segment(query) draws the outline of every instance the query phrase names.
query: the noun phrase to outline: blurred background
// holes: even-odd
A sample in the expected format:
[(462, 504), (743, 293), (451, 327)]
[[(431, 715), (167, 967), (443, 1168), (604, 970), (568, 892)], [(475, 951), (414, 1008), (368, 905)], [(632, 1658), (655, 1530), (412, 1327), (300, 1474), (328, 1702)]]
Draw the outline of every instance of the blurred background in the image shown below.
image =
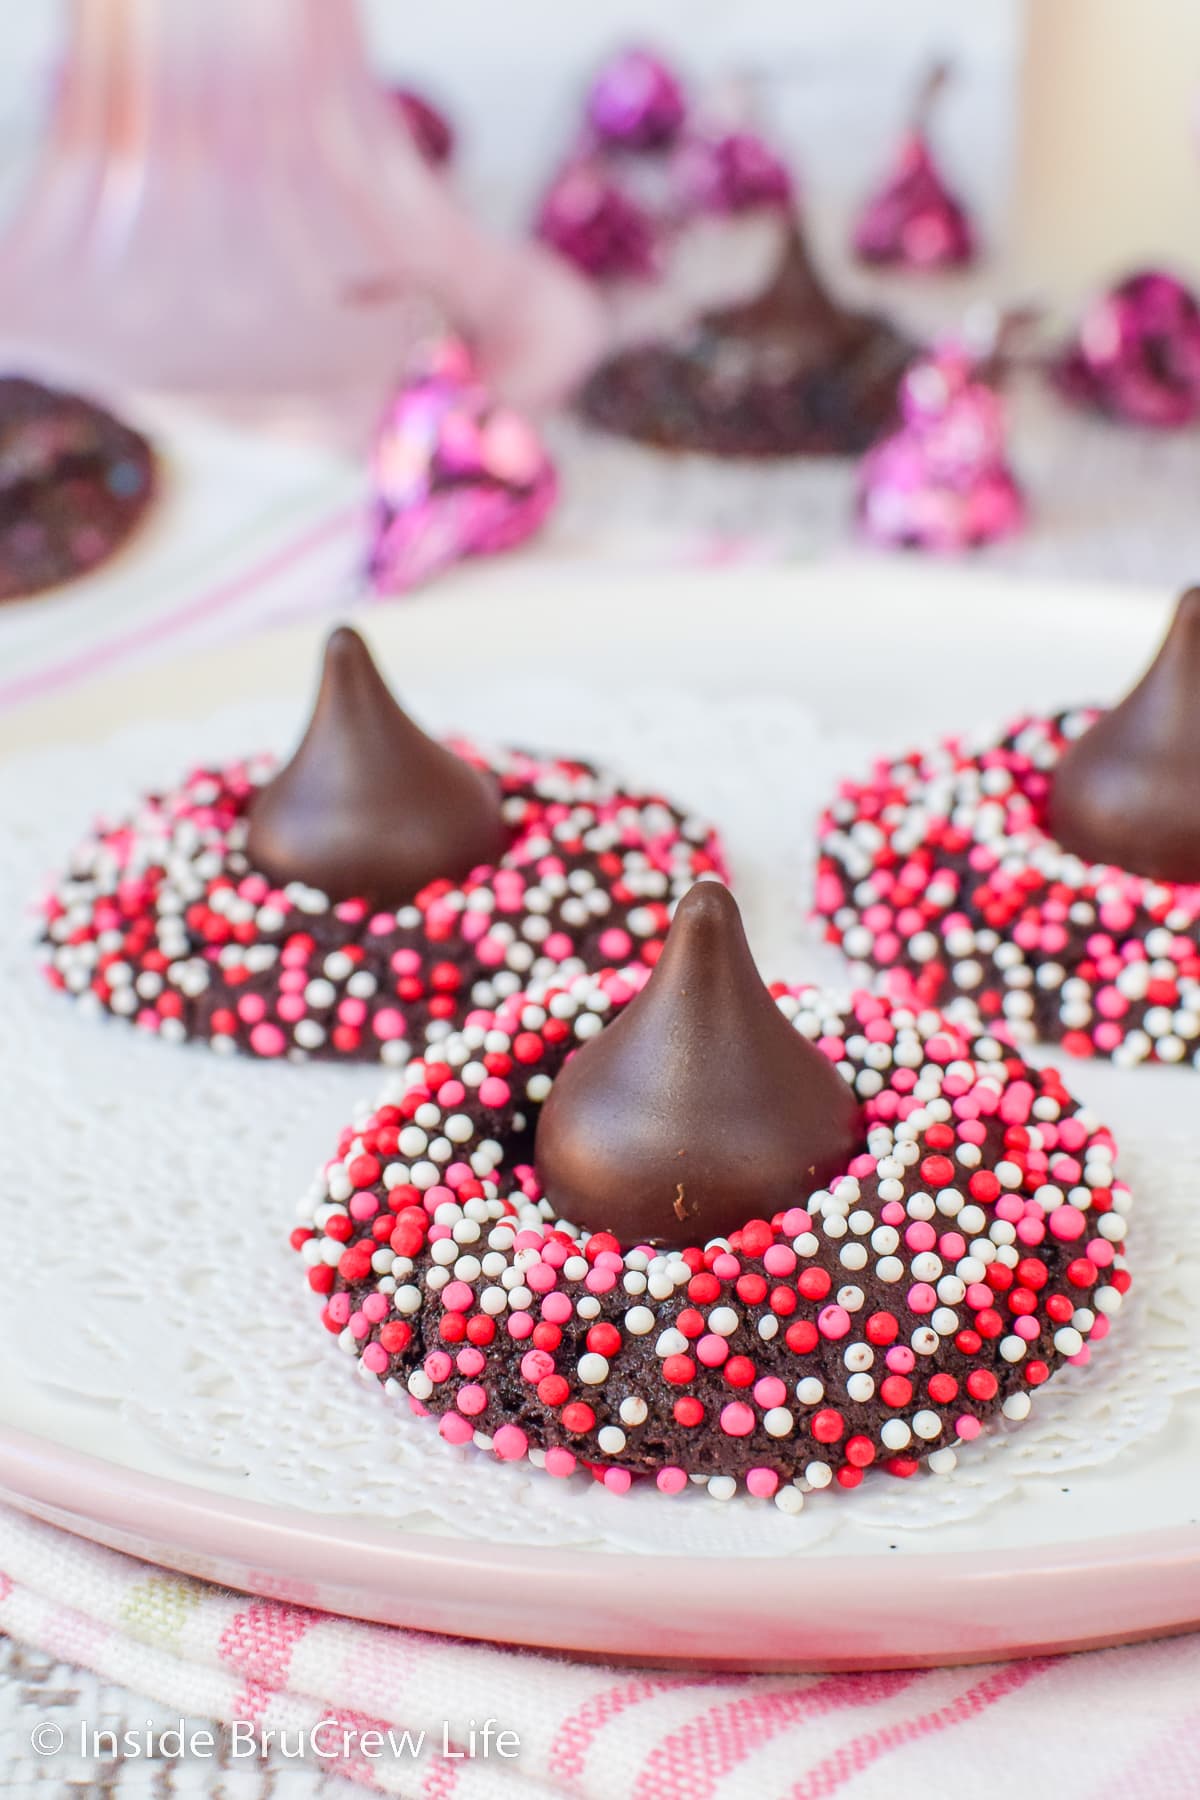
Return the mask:
[[(0, 19), (0, 350), (6, 370), (91, 396), (143, 431), (160, 478), (135, 550), (150, 578), (176, 581), (239, 528), (270, 562), (276, 540), (260, 521), (281, 506), (323, 546), (300, 586), (237, 614), (243, 625), (412, 591), (464, 558), (524, 542), (531, 569), (543, 562), (615, 566), (967, 551), (1003, 569), (1182, 585), (1200, 562), (1194, 499), (1200, 434), (1200, 15), (1189, 0), (916, 0), (799, 8), (782, 0), (600, 0), (583, 10), (536, 0), (415, 6), (379, 0), (44, 0)], [(126, 604), (125, 572), (96, 536), (62, 602), (85, 639)], [(808, 294), (752, 322), (696, 317), (767, 292), (793, 225)], [(26, 489), (4, 501), (22, 544), (32, 533)], [(31, 632), (16, 622), (0, 630), (19, 665)], [(498, 406), (497, 461), (481, 449)], [(621, 350), (651, 344), (651, 362), (622, 362)], [(839, 422), (814, 425), (818, 391)]]
[[(971, 198), (996, 218), (1005, 203), (1014, 142), (1015, 94), (1025, 7), (1021, 0), (977, 0), (968, 10), (950, 0), (913, 0), (901, 9), (885, 0), (846, 0), (837, 8), (797, 7), (786, 0), (747, 0), (733, 8), (716, 0), (599, 0), (586, 7), (563, 7), (550, 0), (507, 0), (503, 8), (453, 0), (431, 7), (410, 7), (401, 0), (364, 0), (360, 10), (379, 74), (425, 89), (454, 119), (461, 135), (463, 176), (497, 221), (516, 228), (525, 223), (555, 156), (576, 128), (582, 85), (604, 58), (626, 43), (650, 42), (677, 57), (695, 79), (717, 84), (742, 71), (755, 71), (769, 84), (771, 117), (801, 160), (820, 168), (821, 183), (848, 203), (875, 174), (917, 78), (931, 57), (951, 55), (963, 76), (942, 117), (947, 149), (964, 168)], [(21, 151), (31, 143), (54, 80), (66, 24), (67, 0), (40, 0), (37, 6), (7, 7), (0, 28), (4, 191), (10, 195), (19, 177)]]

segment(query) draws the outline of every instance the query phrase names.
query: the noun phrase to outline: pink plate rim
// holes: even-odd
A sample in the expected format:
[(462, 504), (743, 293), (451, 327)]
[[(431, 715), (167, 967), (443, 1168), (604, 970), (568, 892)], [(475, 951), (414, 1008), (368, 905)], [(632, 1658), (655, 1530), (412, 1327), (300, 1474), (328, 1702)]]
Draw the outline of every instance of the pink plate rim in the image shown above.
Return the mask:
[(348, 1517), (288, 1510), (201, 1490), (8, 1429), (0, 1430), (0, 1495), (21, 1509), (86, 1538), (168, 1567), (262, 1596), (359, 1619), (588, 1656), (726, 1667), (853, 1669), (916, 1666), (1070, 1650), (1190, 1629), (1200, 1624), (1200, 1525), (1001, 1553), (968, 1550), (889, 1561), (883, 1557), (718, 1558), (646, 1556), (502, 1545), (399, 1532)]

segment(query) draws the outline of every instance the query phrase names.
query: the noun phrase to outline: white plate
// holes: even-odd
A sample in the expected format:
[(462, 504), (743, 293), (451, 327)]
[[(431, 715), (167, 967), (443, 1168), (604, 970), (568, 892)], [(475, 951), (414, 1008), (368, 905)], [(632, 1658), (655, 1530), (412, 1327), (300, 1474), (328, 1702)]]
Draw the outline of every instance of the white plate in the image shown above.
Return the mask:
[[(652, 1552), (536, 1541), (488, 1543), (480, 1534), (496, 1466), (476, 1461), (479, 1514), (470, 1531), (410, 1515), (400, 1529), (385, 1509), (331, 1512), (319, 1491), (286, 1505), (196, 1446), (184, 1459), (107, 1408), (58, 1386), (8, 1381), (0, 1392), (0, 1492), (84, 1535), (235, 1585), (357, 1615), (440, 1630), (602, 1654), (763, 1666), (864, 1666), (994, 1657), (1028, 1649), (1073, 1647), (1189, 1627), (1200, 1621), (1200, 1538), (1194, 1496), (1200, 1409), (1195, 1391), (1173, 1399), (1168, 1429), (1064, 1480), (1030, 1479), (1011, 1503), (928, 1530), (872, 1530), (857, 1522), (851, 1496), (826, 1499), (836, 1522), (822, 1539), (789, 1546), (772, 1508), (762, 1554), (747, 1553), (746, 1514), (736, 1523), (737, 1555), (722, 1554), (720, 1519), (709, 1528), (708, 1554), (675, 1555), (660, 1530)], [(432, 591), (418, 603), (371, 611), (367, 625), (400, 680), (457, 670), (470, 682), (557, 677), (615, 694), (636, 685), (727, 696), (799, 696), (831, 733), (852, 728), (885, 750), (1020, 711), (1113, 694), (1146, 657), (1162, 628), (1167, 597), (1003, 582), (967, 571), (880, 563), (595, 581), (566, 568), (476, 570)], [(0, 724), (0, 745), (96, 742), (127, 718), (202, 716), (232, 699), (269, 692), (302, 702), (311, 684), (316, 638), (308, 632), (254, 640), (239, 650), (91, 690)], [(1197, 1094), (1194, 1071), (1071, 1065), (1067, 1079), (1122, 1134), (1144, 1145)], [(311, 1355), (296, 1381), (335, 1379), (314, 1321)], [(375, 1076), (367, 1069), (339, 1072), (338, 1097), (371, 1093)], [(313, 1117), (309, 1161), (325, 1151), (336, 1117)], [(253, 1445), (263, 1429), (249, 1406), (232, 1424)], [(74, 1020), (61, 1037), (68, 1055), (73, 1034), (102, 1028)], [(531, 1477), (529, 1508), (549, 1485)], [(299, 1069), (272, 1074), (303, 1084)], [(64, 808), (64, 843), (76, 825)]]

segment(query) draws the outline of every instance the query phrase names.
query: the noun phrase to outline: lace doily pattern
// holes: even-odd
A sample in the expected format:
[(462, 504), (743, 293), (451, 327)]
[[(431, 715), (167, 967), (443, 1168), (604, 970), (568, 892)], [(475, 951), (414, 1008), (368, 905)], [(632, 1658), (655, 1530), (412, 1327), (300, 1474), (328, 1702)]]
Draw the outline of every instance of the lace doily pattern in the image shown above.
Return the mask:
[(788, 1210), (683, 1251), (626, 1250), (607, 1232), (582, 1233), (556, 1216), (531, 1163), (535, 1121), (571, 1041), (586, 1041), (636, 990), (618, 975), (526, 995), (430, 1046), (384, 1103), (342, 1134), (335, 1157), (307, 1197), (293, 1240), (324, 1303), (322, 1322), (365, 1373), (440, 1419), (441, 1436), (569, 1477), (581, 1461), (618, 1493), (646, 1473), (669, 1495), (698, 1482), (731, 1495), (738, 1487), (797, 1511), (805, 1488), (858, 1485), (873, 1462), (905, 1478), (927, 1457), (939, 1473), (956, 1467), (955, 1443), (972, 1441), (993, 1412), (1024, 1419), (1033, 1395), (1065, 1360), (1087, 1361), (1130, 1286), (1122, 1253), (1130, 1193), (1114, 1176), (1112, 1135), (1072, 1101), (1055, 1070), (1033, 1071), (991, 1039), (969, 1040), (935, 1013), (918, 1017), (865, 993), (838, 996), (807, 988), (776, 993), (779, 1009), (834, 1065), (862, 1101), (863, 1147), (834, 1182)]
[(196, 771), (175, 791), (147, 796), (131, 819), (100, 827), (79, 849), (45, 904), (46, 968), (51, 984), (168, 1042), (198, 1037), (222, 1054), (242, 1050), (264, 1058), (340, 1058), (404, 1064), (428, 1022), (454, 1020), (559, 967), (574, 972), (656, 954), (673, 902), (700, 874), (723, 871), (722, 853), (712, 831), (656, 795), (629, 792), (585, 764), (506, 752), (490, 759), (461, 741), (453, 748), (498, 779), (511, 846), (496, 866), (477, 868), (463, 884), (435, 881), (399, 910), (379, 911), (362, 899), (338, 902), (298, 881), (275, 887), (247, 858), (248, 807), (273, 766), (268, 758)]
[[(143, 1469), (273, 1506), (499, 1543), (677, 1556), (856, 1554), (896, 1544), (905, 1552), (995, 1532), (1054, 1533), (1039, 1496), (1094, 1492), (1131, 1467), (1160, 1484), (1200, 1386), (1193, 1327), (1200, 1291), (1200, 1151), (1175, 1125), (1182, 1071), (1137, 1071), (1123, 1111), (1108, 1092), (1103, 1113), (1118, 1129), (1122, 1176), (1144, 1201), (1136, 1216), (1136, 1278), (1114, 1330), (1088, 1367), (1067, 1366), (1039, 1391), (1033, 1415), (1019, 1426), (1001, 1418), (959, 1451), (953, 1479), (865, 1480), (856, 1491), (813, 1493), (795, 1518), (754, 1497), (727, 1506), (711, 1491), (682, 1506), (643, 1481), (621, 1500), (597, 1483), (549, 1480), (525, 1461), (498, 1463), (472, 1446), (447, 1446), (431, 1423), (381, 1401), (375, 1376), (356, 1377), (356, 1359), (323, 1348), (286, 1235), (299, 1195), (364, 1096), (362, 1066), (215, 1057), (192, 1045), (168, 1055), (150, 1034), (82, 1025), (47, 989), (28, 950), (38, 924), (27, 898), (62, 858), (72, 815), (114, 814), (148, 769), (222, 765), (248, 743), (287, 746), (295, 708), (277, 700), (232, 705), (199, 723), (178, 719), (128, 725), (104, 743), (59, 746), (7, 759), (0, 789), (0, 965), (7, 1028), (0, 1040), (0, 1090), (10, 1096), (0, 1147), (7, 1280), (0, 1349), (10, 1388), (40, 1407), (38, 1429)], [(536, 717), (547, 744), (570, 742), (590, 759), (620, 768), (636, 743), (638, 769), (663, 792), (684, 792), (723, 823), (744, 916), (763, 966), (794, 980), (836, 981), (845, 963), (805, 929), (820, 805), (845, 769), (866, 766), (872, 749), (862, 737), (833, 732), (799, 700), (700, 697), (634, 687), (616, 694), (530, 676), (499, 694), (484, 682), (409, 690), (421, 717), (444, 727), (469, 711), (478, 732), (499, 741), (511, 716)], [(68, 1331), (54, 1328), (66, 1296), (87, 1294)], [(1078, 1086), (1111, 1086), (1112, 1069), (1084, 1066)], [(794, 782), (791, 806), (779, 808), (779, 768)]]
[(1200, 887), (1157, 881), (1111, 867), (1090, 866), (1057, 844), (1044, 825), (1050, 778), (1066, 747), (1097, 720), (1095, 709), (1020, 721), (995, 743), (982, 748), (953, 738), (932, 751), (878, 764), (866, 782), (844, 782), (821, 822), (816, 908), (829, 922), (829, 934), (859, 971), (885, 971), (890, 990), (921, 1004), (944, 1004), (952, 993), (966, 996), (1003, 1038), (1018, 1045), (1051, 1040), (1076, 1056), (1102, 1055), (1125, 1067), (1149, 1060), (1200, 1065)]

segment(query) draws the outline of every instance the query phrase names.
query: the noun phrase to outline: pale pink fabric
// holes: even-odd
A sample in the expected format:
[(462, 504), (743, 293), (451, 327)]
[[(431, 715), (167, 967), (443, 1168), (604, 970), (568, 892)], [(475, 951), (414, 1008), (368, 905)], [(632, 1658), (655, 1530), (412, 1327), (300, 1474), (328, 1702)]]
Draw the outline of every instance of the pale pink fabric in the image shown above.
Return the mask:
[[(299, 1732), (329, 1720), (335, 1740), (345, 1728), (428, 1734), (420, 1755), (327, 1758), (325, 1767), (370, 1790), (438, 1800), (498, 1800), (504, 1796), (571, 1796), (589, 1800), (892, 1800), (896, 1796), (1011, 1792), (1073, 1800), (1175, 1800), (1200, 1790), (1200, 1637), (1077, 1656), (943, 1670), (788, 1676), (729, 1676), (607, 1667), (357, 1623), (209, 1587), (72, 1538), (17, 1513), (0, 1510), (0, 1632), (132, 1688), (181, 1714)], [(488, 1718), (519, 1734), (520, 1754), (514, 1761), (446, 1759), (441, 1744), (465, 1745), (470, 1721)]]

